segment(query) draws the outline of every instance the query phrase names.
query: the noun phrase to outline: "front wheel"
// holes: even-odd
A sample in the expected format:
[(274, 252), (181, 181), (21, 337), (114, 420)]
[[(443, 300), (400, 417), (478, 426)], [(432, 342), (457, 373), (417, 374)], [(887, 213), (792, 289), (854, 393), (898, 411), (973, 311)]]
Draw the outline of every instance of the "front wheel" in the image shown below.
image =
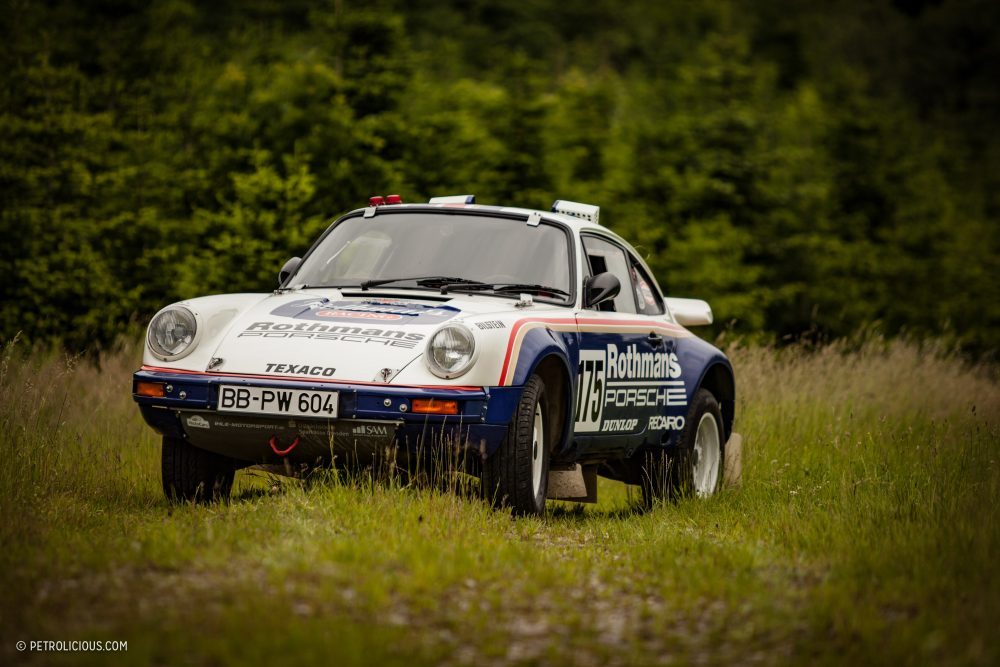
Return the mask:
[(713, 393), (700, 388), (695, 394), (686, 417), (685, 427), (673, 457), (661, 452), (649, 452), (643, 464), (642, 486), (644, 503), (647, 507), (664, 498), (691, 495), (706, 497), (712, 495), (721, 487), (724, 467), (723, 422), (719, 404)]
[(498, 450), (483, 462), (482, 487), (485, 498), (495, 507), (508, 507), (516, 515), (540, 515), (544, 513), (549, 468), (550, 440), (547, 399), (544, 384), (539, 376), (533, 375), (526, 384), (507, 435)]
[(164, 436), (162, 444), (161, 470), (164, 493), (169, 500), (176, 502), (186, 501), (207, 502), (228, 498), (233, 485), (236, 468), (236, 462), (224, 456), (195, 447), (184, 439)]

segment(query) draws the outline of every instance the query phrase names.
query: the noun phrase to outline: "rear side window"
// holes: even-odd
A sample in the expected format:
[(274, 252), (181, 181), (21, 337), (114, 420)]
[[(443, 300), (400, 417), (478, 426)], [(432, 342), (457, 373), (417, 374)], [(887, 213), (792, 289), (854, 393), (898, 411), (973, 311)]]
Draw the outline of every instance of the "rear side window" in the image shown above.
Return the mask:
[(634, 289), (638, 312), (645, 315), (659, 315), (664, 313), (664, 308), (662, 300), (653, 282), (636, 258), (630, 256), (631, 264), (631, 276)]
[(637, 313), (636, 304), (633, 294), (630, 263), (623, 249), (612, 243), (593, 236), (582, 236), (583, 244), (590, 266), (592, 276), (605, 272), (610, 272), (618, 278), (621, 284), (621, 292), (611, 301), (607, 301), (599, 305), (597, 309), (625, 313)]

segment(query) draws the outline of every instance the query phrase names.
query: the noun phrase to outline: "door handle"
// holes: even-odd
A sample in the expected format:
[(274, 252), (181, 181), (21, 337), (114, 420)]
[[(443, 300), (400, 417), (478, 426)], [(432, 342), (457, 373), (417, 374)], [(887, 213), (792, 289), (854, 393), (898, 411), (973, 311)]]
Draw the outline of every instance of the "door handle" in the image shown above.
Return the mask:
[(659, 349), (661, 348), (666, 352), (673, 352), (675, 342), (673, 338), (664, 338), (655, 332), (651, 332), (647, 338), (647, 342), (655, 349)]

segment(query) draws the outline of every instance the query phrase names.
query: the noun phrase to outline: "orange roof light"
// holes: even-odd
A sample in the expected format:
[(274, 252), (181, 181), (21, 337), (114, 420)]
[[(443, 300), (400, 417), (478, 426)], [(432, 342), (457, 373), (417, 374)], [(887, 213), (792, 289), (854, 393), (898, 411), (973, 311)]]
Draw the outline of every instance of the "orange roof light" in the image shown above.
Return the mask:
[(136, 384), (135, 393), (140, 396), (151, 397), (165, 397), (165, 387), (164, 383), (156, 382), (138, 381)]
[(411, 408), (412, 413), (448, 415), (458, 415), (458, 403), (454, 400), (433, 399), (412, 399)]

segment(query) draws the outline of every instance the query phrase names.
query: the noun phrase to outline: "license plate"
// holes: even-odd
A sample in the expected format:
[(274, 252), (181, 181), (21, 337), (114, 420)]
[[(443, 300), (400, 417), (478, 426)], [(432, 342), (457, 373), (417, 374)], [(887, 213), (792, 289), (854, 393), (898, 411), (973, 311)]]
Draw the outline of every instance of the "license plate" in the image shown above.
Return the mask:
[(329, 418), (336, 418), (338, 409), (338, 393), (334, 391), (321, 391), (242, 386), (219, 385), (218, 412), (229, 412)]

